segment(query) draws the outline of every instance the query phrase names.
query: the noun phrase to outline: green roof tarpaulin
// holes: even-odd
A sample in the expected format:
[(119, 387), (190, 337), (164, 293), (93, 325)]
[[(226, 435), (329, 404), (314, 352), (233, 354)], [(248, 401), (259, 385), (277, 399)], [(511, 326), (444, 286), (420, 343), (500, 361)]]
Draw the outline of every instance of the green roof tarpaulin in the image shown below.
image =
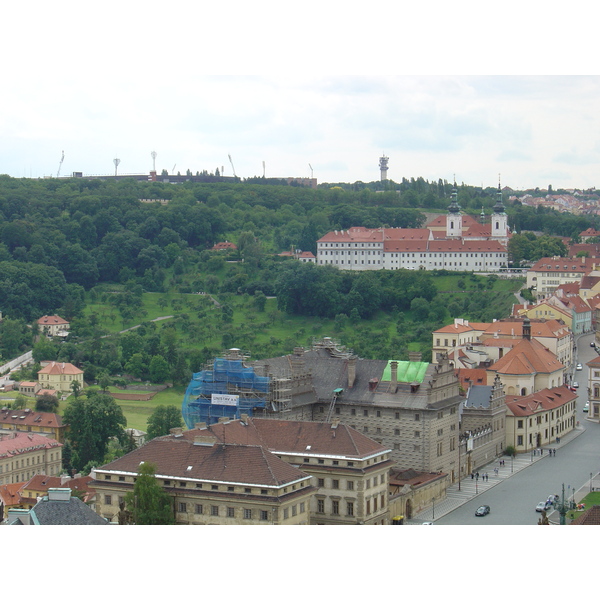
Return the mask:
[[(396, 361), (398, 364), (398, 371), (397, 378), (398, 382), (409, 383), (415, 382), (422, 383), (429, 363), (409, 361)], [(391, 381), (391, 368), (390, 364), (395, 361), (389, 361), (383, 373), (382, 381)]]

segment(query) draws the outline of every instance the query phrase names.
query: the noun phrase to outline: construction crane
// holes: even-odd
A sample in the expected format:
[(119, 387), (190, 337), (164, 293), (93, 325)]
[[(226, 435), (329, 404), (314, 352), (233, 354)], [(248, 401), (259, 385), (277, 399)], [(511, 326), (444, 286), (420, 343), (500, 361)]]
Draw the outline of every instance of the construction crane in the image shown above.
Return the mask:
[(233, 172), (234, 177), (237, 177), (236, 172), (235, 174), (235, 169), (233, 164), (232, 159), (230, 154), (228, 154), (229, 160), (231, 164)]
[(62, 151), (62, 154), (57, 173), (57, 177), (59, 177), (62, 164), (64, 160), (64, 151)]
[(311, 180), (313, 177), (313, 169), (311, 165), (310, 164), (309, 162), (309, 166), (311, 173)]

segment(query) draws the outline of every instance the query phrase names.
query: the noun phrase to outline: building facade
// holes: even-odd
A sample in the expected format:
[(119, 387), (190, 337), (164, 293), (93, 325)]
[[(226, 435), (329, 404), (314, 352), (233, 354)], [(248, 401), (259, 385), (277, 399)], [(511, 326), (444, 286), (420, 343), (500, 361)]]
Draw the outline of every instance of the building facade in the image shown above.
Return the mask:
[(62, 468), (62, 444), (57, 441), (38, 434), (30, 433), (13, 432), (5, 434), (0, 434), (0, 485), (17, 483), (27, 481), (37, 474), (58, 475)]
[(518, 453), (526, 452), (536, 449), (555, 441), (570, 431), (574, 429), (576, 422), (576, 406), (577, 394), (565, 386), (542, 390), (526, 396), (507, 396), (506, 400), (507, 410), (506, 426), (507, 432), (507, 444), (514, 447)]

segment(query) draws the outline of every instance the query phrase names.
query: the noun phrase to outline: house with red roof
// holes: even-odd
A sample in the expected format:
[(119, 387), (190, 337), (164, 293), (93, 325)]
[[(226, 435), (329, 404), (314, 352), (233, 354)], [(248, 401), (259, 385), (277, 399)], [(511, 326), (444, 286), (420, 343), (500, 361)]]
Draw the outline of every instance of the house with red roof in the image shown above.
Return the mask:
[(70, 363), (58, 362), (54, 362), (42, 363), (43, 367), (38, 373), (38, 381), (42, 388), (55, 390), (68, 393), (72, 391), (72, 385), (73, 381), (78, 381), (81, 389), (84, 383), (83, 378), (83, 371)]
[(56, 440), (61, 443), (64, 443), (65, 435), (67, 428), (62, 420), (62, 416), (54, 413), (44, 412), (40, 412), (29, 409), (14, 410), (7, 407), (0, 408), (0, 434), (12, 431), (18, 431), (26, 433), (32, 432)]
[(531, 339), (531, 325), (526, 319), (523, 324), (523, 338), (505, 355), (487, 368), (489, 379), (497, 374), (505, 387), (507, 395), (520, 395), (524, 396), (548, 388), (552, 388), (564, 385), (566, 374), (566, 368), (551, 351), (535, 339)]
[(62, 468), (62, 444), (55, 440), (38, 434), (14, 431), (5, 433), (0, 430), (0, 485), (24, 482), (37, 474), (58, 475)]
[(506, 423), (506, 432), (507, 444), (513, 446), (517, 452), (528, 452), (553, 442), (575, 428), (576, 420), (576, 406), (577, 394), (564, 385), (550, 389), (543, 389), (523, 396), (515, 395), (507, 395), (505, 400), (507, 408)]
[(58, 315), (46, 315), (36, 320), (40, 331), (49, 337), (57, 336), (66, 337), (69, 333), (70, 323)]

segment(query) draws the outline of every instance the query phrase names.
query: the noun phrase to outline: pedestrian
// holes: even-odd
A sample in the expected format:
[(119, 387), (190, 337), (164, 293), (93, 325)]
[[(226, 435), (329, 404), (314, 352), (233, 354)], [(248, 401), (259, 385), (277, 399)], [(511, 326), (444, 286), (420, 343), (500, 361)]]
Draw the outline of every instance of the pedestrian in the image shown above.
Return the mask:
[(543, 456), (543, 448), (540, 448), (540, 455)]
[(557, 449), (553, 449), (553, 456), (555, 456), (556, 450)]
[(487, 472), (486, 471), (485, 477), (486, 475), (486, 481), (490, 480), (489, 479), (489, 476)]
[(471, 479), (474, 479), (474, 474), (472, 471), (471, 475)]

